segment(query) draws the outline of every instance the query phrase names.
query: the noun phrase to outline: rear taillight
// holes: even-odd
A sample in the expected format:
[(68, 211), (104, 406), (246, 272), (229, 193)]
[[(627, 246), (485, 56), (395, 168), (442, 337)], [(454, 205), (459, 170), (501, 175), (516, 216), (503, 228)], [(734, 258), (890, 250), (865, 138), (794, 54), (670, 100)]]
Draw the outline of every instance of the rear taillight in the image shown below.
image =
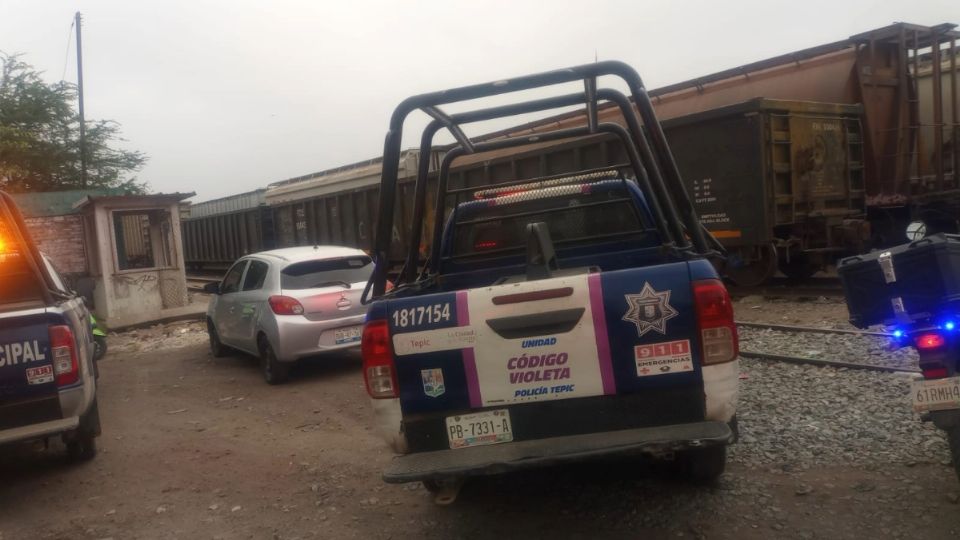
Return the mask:
[(76, 351), (76, 345), (73, 333), (68, 326), (49, 326), (49, 333), (52, 361), (57, 385), (62, 387), (76, 383), (81, 375)]
[(291, 297), (279, 295), (275, 295), (268, 298), (268, 302), (273, 312), (278, 315), (301, 315), (304, 313), (304, 309), (301, 303), (296, 299)]
[(921, 350), (927, 350), (938, 349), (942, 347), (947, 343), (943, 336), (937, 333), (926, 333), (915, 336), (914, 341), (917, 348)]
[(398, 397), (398, 387), (393, 352), (387, 320), (372, 320), (365, 324), (362, 335), (361, 348), (364, 378), (369, 395), (374, 399), (394, 398)]
[(694, 281), (693, 286), (694, 297), (696, 306), (697, 320), (702, 346), (702, 361), (704, 365), (718, 364), (731, 361), (737, 358), (739, 352), (738, 347), (738, 336), (734, 320), (733, 308), (728, 292), (721, 281), (713, 279)]
[(945, 356), (947, 341), (945, 336), (937, 332), (925, 332), (911, 335), (913, 342), (919, 353), (919, 366), (925, 379), (938, 379), (948, 377), (950, 374), (948, 367), (944, 364), (947, 359)]

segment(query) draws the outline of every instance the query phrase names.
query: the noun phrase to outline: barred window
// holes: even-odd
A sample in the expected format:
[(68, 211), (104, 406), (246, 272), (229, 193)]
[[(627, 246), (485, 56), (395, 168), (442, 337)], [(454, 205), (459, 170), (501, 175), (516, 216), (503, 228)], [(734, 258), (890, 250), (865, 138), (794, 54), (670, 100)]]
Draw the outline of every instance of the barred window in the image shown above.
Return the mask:
[(169, 267), (174, 264), (172, 227), (170, 213), (165, 210), (130, 211), (114, 212), (113, 216), (116, 244), (116, 258), (119, 270), (131, 270)]

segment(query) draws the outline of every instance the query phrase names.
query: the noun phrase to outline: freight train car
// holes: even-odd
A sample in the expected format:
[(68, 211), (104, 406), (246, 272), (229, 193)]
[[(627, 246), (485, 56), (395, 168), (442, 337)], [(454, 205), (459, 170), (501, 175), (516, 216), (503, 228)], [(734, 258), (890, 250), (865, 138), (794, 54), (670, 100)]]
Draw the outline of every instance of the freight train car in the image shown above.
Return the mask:
[(266, 188), (189, 206), (189, 217), (181, 220), (186, 268), (193, 270), (224, 270), (236, 259), (247, 254), (273, 248), (276, 244), (273, 223), (273, 212), (264, 203)]
[[(960, 185), (957, 162), (960, 127), (958, 121), (956, 25), (946, 24), (930, 27), (899, 23), (832, 43), (757, 62), (650, 91), (684, 178), (708, 227), (730, 251), (728, 274), (745, 283), (762, 281), (778, 267), (793, 277), (809, 274), (840, 255), (903, 241), (907, 222), (920, 218), (934, 228), (955, 227), (960, 206)], [(369, 249), (376, 223), (380, 161), (376, 159), (273, 184), (266, 191), (260, 220), (270, 220), (261, 234), (279, 246), (330, 242)], [(591, 163), (609, 163), (622, 151), (615, 142), (600, 137), (463, 157), (453, 165), (452, 187), (531, 178), (589, 168)], [(413, 172), (419, 152), (406, 151), (401, 168), (394, 236), (406, 239), (412, 210)], [(199, 243), (205, 261), (221, 260), (244, 249), (262, 247), (224, 238), (222, 222), (213, 233), (184, 235), (186, 244)], [(534, 135), (539, 131), (586, 124), (583, 112), (572, 112), (488, 135), (485, 140)], [(612, 106), (600, 110), (600, 121), (622, 122)], [(399, 242), (394, 242), (397, 265), (405, 252)], [(422, 235), (421, 254), (429, 251), (429, 235)], [(435, 169), (443, 152), (431, 156)], [(436, 202), (428, 198), (428, 217)], [(233, 252), (218, 244), (233, 242)]]
[(870, 246), (870, 232), (866, 222), (861, 106), (760, 99), (664, 121), (664, 130), (702, 223), (728, 248), (727, 274), (740, 284), (753, 285), (766, 281), (778, 269), (791, 278), (805, 278), (844, 255), (861, 252)]
[[(789, 275), (811, 273), (824, 258), (858, 251), (862, 243), (862, 225), (864, 212), (860, 110), (857, 106), (764, 100), (760, 99), (670, 120), (662, 123), (704, 224), (732, 251), (728, 273), (742, 283), (759, 283), (771, 276), (778, 266)], [(275, 247), (317, 244), (331, 244), (370, 249), (376, 223), (381, 161), (376, 159), (271, 184), (263, 197), (273, 221)], [(594, 168), (607, 163), (627, 163), (620, 142), (600, 135), (587, 138), (465, 157), (456, 162), (450, 177), (451, 189), (475, 187), (517, 179), (528, 179)], [(402, 159), (391, 264), (402, 265), (405, 249), (401, 239), (409, 237), (417, 150), (406, 151)], [(425, 257), (430, 249), (430, 235), (423, 233), (419, 252)], [(427, 197), (427, 223), (432, 223), (436, 199)], [(233, 251), (220, 249), (202, 262), (206, 264)], [(430, 156), (435, 171), (443, 151)], [(428, 194), (436, 191), (435, 178), (429, 179)], [(189, 233), (183, 235), (188, 244), (194, 241)], [(842, 247), (831, 246), (835, 238)]]
[[(341, 245), (371, 250), (378, 219), (377, 205), (382, 161), (378, 158), (271, 184), (266, 191), (265, 202), (273, 211), (276, 228), (275, 239), (278, 247), (318, 244)], [(405, 200), (415, 175), (419, 152), (414, 149), (403, 152), (399, 172), (401, 183), (401, 203)], [(396, 218), (395, 233), (399, 238), (399, 231), (405, 228), (409, 222), (411, 210), (402, 204)], [(438, 165), (443, 151), (437, 151), (431, 156), (432, 170)], [(396, 257), (402, 257), (402, 252), (398, 251)]]

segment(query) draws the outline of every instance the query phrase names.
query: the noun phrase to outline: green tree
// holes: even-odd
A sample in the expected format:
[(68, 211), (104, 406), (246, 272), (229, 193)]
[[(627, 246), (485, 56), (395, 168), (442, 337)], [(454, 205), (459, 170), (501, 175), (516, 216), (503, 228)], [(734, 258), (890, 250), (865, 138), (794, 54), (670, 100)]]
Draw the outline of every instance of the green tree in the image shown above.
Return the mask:
[[(29, 192), (77, 189), (82, 187), (79, 136), (79, 118), (75, 109), (76, 87), (66, 82), (47, 84), (33, 67), (19, 60), (18, 55), (7, 55), (0, 52), (0, 189), (12, 192)], [(120, 187), (135, 193), (144, 193), (148, 187), (131, 175), (142, 168), (148, 158), (143, 153), (115, 148), (114, 144), (121, 140), (119, 124), (107, 120), (87, 121), (85, 143), (87, 167), (87, 187)]]

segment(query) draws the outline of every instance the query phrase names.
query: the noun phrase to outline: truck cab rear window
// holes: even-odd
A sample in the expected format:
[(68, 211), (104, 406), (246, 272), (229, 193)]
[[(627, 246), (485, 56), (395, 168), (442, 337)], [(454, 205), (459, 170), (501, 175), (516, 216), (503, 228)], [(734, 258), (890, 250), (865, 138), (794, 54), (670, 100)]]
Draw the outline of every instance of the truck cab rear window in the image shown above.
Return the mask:
[[(542, 222), (547, 224), (554, 244), (558, 247), (608, 240), (630, 238), (643, 235), (648, 228), (626, 191), (622, 189), (598, 191), (543, 198), (535, 198), (485, 206), (483, 201), (462, 205), (454, 227), (453, 252), (447, 254), (457, 257), (524, 250), (527, 240), (526, 226), (531, 223)], [(503, 200), (522, 199), (522, 196), (512, 196)]]
[(370, 257), (350, 257), (346, 258), (307, 261), (292, 264), (283, 269), (281, 273), (281, 288), (287, 290), (298, 290), (357, 283), (367, 281), (373, 270), (373, 265)]

